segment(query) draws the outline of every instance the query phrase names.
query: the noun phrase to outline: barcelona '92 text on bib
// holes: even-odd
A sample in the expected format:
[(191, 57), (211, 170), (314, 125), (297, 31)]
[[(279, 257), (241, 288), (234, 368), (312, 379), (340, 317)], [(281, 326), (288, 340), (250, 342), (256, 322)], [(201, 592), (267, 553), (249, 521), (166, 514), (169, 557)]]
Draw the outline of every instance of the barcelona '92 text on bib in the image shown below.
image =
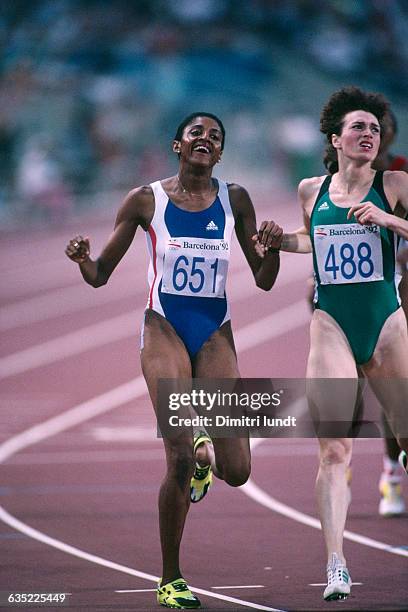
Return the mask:
[(203, 238), (178, 237), (167, 241), (165, 252), (162, 282), (162, 292), (171, 294), (189, 296), (217, 298), (224, 297), (226, 280), (228, 268), (229, 246), (227, 240), (217, 239), (208, 240)]
[(370, 282), (379, 280), (383, 280), (383, 261), (380, 229), (377, 225), (365, 226), (358, 224), (315, 225), (314, 232), (314, 246), (319, 276), (321, 285)]

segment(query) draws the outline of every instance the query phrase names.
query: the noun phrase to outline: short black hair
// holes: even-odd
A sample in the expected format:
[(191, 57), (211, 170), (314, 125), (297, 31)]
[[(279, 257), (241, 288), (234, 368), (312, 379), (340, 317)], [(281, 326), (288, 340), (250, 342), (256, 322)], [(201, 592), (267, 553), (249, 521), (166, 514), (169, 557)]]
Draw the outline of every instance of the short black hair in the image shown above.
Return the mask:
[(174, 140), (181, 141), (181, 140), (185, 127), (191, 123), (195, 118), (200, 117), (207, 117), (212, 119), (217, 122), (220, 128), (222, 134), (222, 138), (221, 149), (222, 151), (224, 149), (225, 139), (225, 129), (223, 124), (221, 120), (215, 115), (211, 113), (205, 112), (194, 112), (187, 116), (178, 126)]
[(337, 151), (333, 146), (331, 142), (331, 136), (334, 134), (340, 135), (343, 127), (343, 123), (345, 115), (356, 110), (362, 110), (372, 113), (378, 120), (380, 125), (386, 113), (389, 112), (389, 104), (385, 97), (379, 93), (368, 92), (354, 86), (347, 86), (333, 93), (324, 107), (320, 117), (320, 131), (326, 135), (327, 141), (324, 159), (324, 164), (332, 175), (338, 170), (337, 157)]

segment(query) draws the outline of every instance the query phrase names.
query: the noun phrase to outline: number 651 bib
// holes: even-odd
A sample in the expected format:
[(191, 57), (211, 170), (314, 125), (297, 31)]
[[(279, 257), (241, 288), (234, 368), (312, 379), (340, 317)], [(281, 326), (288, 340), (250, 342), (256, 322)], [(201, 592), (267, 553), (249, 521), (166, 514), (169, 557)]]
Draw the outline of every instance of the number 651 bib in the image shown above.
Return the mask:
[(338, 224), (334, 225), (328, 225), (314, 226), (314, 245), (319, 276), (321, 285), (369, 282), (383, 280), (383, 261), (380, 229), (377, 225), (365, 226), (358, 224)]
[(202, 238), (180, 237), (168, 240), (165, 251), (164, 266), (162, 281), (162, 291), (169, 294), (202, 297), (218, 298), (224, 297), (229, 255), (229, 245), (227, 241), (219, 239), (206, 240)]

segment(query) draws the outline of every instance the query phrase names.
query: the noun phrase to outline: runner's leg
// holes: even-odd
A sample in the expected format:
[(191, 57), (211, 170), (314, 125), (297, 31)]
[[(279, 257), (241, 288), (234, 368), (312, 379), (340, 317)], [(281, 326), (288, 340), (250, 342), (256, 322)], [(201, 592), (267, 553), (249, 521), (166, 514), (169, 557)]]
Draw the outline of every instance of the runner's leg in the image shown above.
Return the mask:
[[(193, 366), (194, 370), (194, 376), (198, 378), (227, 378), (236, 379), (240, 378), (230, 322), (227, 322), (209, 338), (203, 346), (194, 360)], [(217, 438), (213, 439), (214, 457), (211, 456), (211, 448), (207, 445), (207, 457), (211, 461), (214, 473), (232, 486), (239, 486), (245, 483), (250, 473), (250, 457), (249, 438), (247, 434), (245, 437)]]
[[(332, 421), (339, 420), (339, 430), (347, 428), (347, 423), (351, 423), (358, 389), (358, 378), (354, 357), (346, 338), (340, 327), (327, 313), (316, 310), (311, 323), (311, 347), (307, 369), (307, 378), (312, 379), (308, 397), (312, 410), (318, 410), (323, 418)], [(344, 561), (343, 546), (343, 536), (349, 500), (347, 481), (347, 468), (351, 460), (352, 444), (351, 439), (340, 436), (336, 438), (319, 438), (320, 451), (319, 456), (319, 468), (316, 483), (317, 504), (329, 562), (333, 553), (337, 554), (340, 560)], [(333, 379), (346, 379), (339, 382), (340, 394), (330, 394), (330, 401), (325, 400), (325, 394), (320, 394), (321, 386), (319, 382), (313, 383), (313, 379)]]
[[(166, 473), (160, 489), (159, 498), (159, 512), (160, 534), (163, 561), (162, 584), (165, 584), (181, 576), (179, 561), (179, 550), (187, 513), (190, 505), (189, 489), (191, 476), (193, 472), (192, 443), (192, 433), (182, 431), (179, 436), (169, 439), (163, 439), (165, 449), (167, 466)], [(189, 356), (184, 345), (170, 324), (161, 316), (151, 311), (147, 311), (144, 328), (144, 340), (141, 356), (142, 368), (154, 409), (157, 413), (158, 378), (191, 378), (191, 364)]]
[(408, 450), (408, 419), (407, 415), (408, 395), (408, 341), (407, 322), (403, 311), (401, 308), (389, 316), (381, 332), (372, 358), (368, 364), (364, 365), (363, 369), (373, 389), (385, 412), (387, 419), (400, 447), (406, 451)]

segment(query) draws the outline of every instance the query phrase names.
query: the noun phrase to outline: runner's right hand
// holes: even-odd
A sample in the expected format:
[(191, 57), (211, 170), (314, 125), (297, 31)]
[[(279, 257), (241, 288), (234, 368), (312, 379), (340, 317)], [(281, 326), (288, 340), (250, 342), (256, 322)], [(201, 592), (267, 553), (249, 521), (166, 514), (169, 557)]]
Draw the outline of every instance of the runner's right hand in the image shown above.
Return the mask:
[(71, 239), (65, 250), (66, 255), (73, 261), (77, 263), (83, 263), (89, 259), (90, 251), (90, 245), (89, 238), (84, 238), (80, 235), (78, 235), (72, 239)]

